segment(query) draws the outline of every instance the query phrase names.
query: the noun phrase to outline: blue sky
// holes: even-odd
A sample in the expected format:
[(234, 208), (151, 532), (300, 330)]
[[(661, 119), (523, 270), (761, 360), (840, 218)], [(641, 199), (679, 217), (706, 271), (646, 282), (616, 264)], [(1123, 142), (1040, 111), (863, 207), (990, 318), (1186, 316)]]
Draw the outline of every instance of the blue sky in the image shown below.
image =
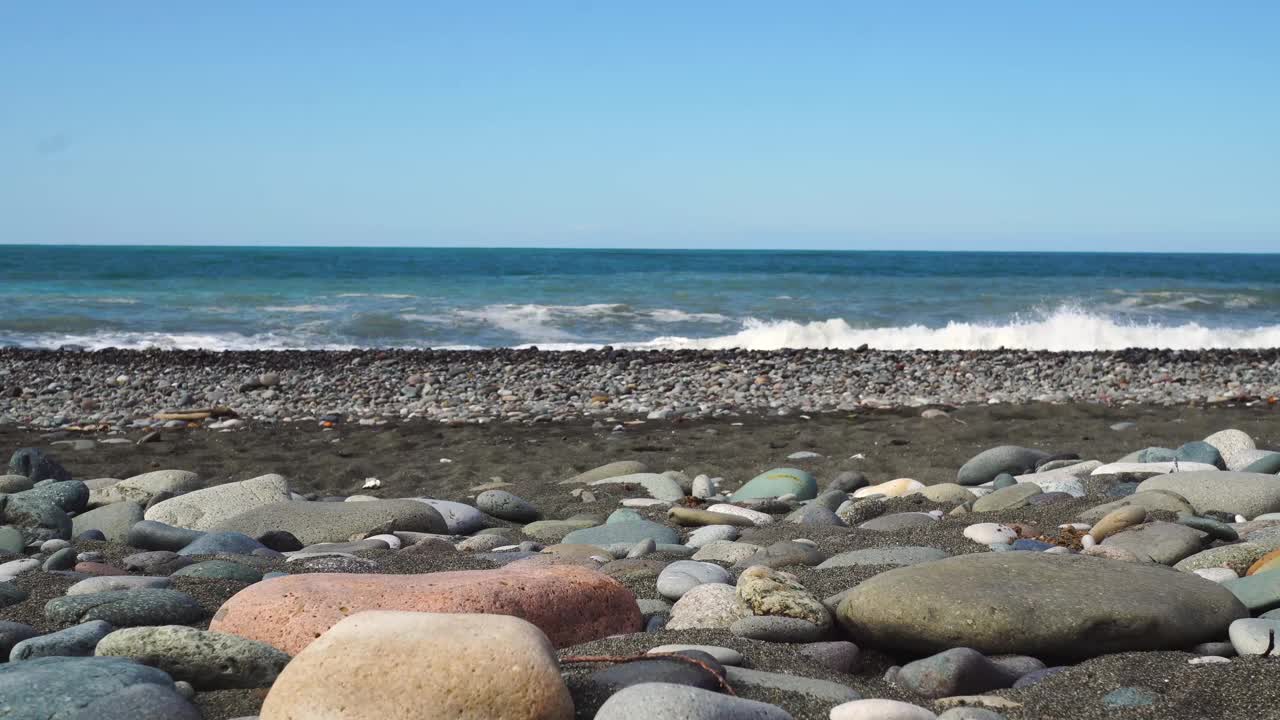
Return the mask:
[(336, 2), (98, 3), (52, 1), (0, 3), (0, 243), (520, 245), (1085, 250), (1280, 251), (1280, 42), (1280, 4), (1269, 0), (1210, 3), (1200, 0), (778, 2)]

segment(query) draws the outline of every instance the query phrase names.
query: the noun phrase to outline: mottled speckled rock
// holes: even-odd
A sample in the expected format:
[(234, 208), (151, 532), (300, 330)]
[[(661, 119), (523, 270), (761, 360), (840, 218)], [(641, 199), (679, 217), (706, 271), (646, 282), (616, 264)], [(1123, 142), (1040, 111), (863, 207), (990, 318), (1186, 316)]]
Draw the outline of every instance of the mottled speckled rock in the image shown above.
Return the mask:
[(736, 591), (739, 600), (752, 614), (787, 617), (805, 620), (824, 630), (832, 624), (830, 614), (820, 601), (802, 585), (794, 575), (763, 566), (753, 566), (743, 571), (737, 580)]
[(1218, 510), (1251, 518), (1263, 514), (1280, 510), (1280, 480), (1274, 475), (1225, 471), (1200, 471), (1196, 472), (1181, 472), (1153, 477), (1141, 482), (1138, 491), (1163, 490), (1174, 492), (1183, 497), (1194, 506), (1198, 514)]
[(439, 512), (430, 505), (412, 500), (377, 500), (368, 502), (345, 503), (295, 501), (264, 505), (233, 516), (219, 523), (215, 530), (242, 532), (254, 538), (272, 530), (283, 530), (289, 532), (305, 545), (327, 542), (346, 542), (354, 535), (379, 534), (398, 530), (445, 534), (449, 531)]
[(151, 506), (145, 513), (145, 519), (164, 523), (172, 526), (204, 531), (216, 529), (225, 521), (252, 509), (279, 503), (287, 503), (290, 499), (287, 481), (282, 475), (268, 474), (240, 482), (228, 483), (186, 493)]
[(211, 631), (226, 632), (265, 642), (289, 653), (295, 653), (347, 615), (366, 610), (392, 610), (433, 613), (476, 613), (510, 615), (523, 618), (542, 629), (558, 647), (585, 642), (614, 634), (637, 632), (642, 626), (642, 618), (633, 594), (618, 582), (597, 572), (575, 566), (551, 565), (490, 570), (457, 571), (412, 575), (389, 575), (303, 574), (271, 579), (249, 586), (223, 604), (210, 625)]
[(269, 688), (290, 659), (288, 655), (271, 646), (234, 635), (204, 631), (179, 625), (117, 629), (101, 639), (94, 652), (98, 656), (129, 658), (165, 671), (175, 679), (189, 682), (198, 689)]

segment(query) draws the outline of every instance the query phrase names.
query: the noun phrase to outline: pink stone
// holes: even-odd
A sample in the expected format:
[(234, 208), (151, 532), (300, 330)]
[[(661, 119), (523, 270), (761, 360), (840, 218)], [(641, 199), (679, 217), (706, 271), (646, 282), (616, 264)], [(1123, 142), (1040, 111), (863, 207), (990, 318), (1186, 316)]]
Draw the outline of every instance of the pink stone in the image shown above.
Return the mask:
[(79, 562), (74, 566), (73, 571), (98, 576), (118, 576), (128, 574), (125, 570), (102, 563), (92, 562)]
[(254, 583), (226, 601), (214, 616), (209, 630), (237, 635), (270, 644), (294, 656), (340, 620), (355, 613), (370, 610), (391, 610), (437, 613), (476, 613), (517, 616), (539, 627), (558, 648), (614, 635), (638, 632), (644, 624), (634, 596), (624, 585), (594, 570), (568, 565), (554, 565), (403, 575), (351, 574), (299, 574)]

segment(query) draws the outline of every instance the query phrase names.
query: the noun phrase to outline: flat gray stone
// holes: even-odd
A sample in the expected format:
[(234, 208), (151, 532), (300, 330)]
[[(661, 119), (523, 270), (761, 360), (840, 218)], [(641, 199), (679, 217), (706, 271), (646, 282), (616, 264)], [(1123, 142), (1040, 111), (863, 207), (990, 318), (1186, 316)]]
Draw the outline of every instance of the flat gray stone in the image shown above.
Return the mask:
[(636, 473), (590, 481), (590, 486), (613, 485), (633, 485), (644, 489), (652, 498), (676, 503), (685, 497), (685, 492), (677, 481), (665, 474), (651, 473)]
[(1240, 656), (1252, 655), (1257, 656), (1280, 657), (1280, 620), (1255, 618), (1235, 620), (1230, 626), (1228, 633), (1231, 645)]
[(648, 473), (648, 466), (643, 462), (631, 460), (623, 460), (609, 463), (584, 472), (561, 482), (560, 484), (586, 484), (596, 481), (626, 475)]
[(1210, 511), (1223, 511), (1252, 518), (1265, 513), (1280, 511), (1280, 477), (1265, 474), (1224, 471), (1200, 471), (1196, 472), (1181, 472), (1153, 477), (1142, 482), (1138, 488), (1139, 492), (1151, 490), (1167, 490), (1182, 496), (1194, 506), (1198, 514), (1204, 514)]
[(96, 529), (102, 531), (108, 542), (126, 543), (131, 529), (137, 523), (144, 519), (144, 507), (133, 501), (123, 501), (103, 506), (77, 515), (72, 518), (72, 535), (78, 536), (89, 530)]
[(268, 474), (240, 482), (228, 483), (190, 492), (155, 504), (146, 511), (145, 518), (177, 527), (206, 531), (219, 528), (229, 519), (257, 508), (288, 502), (290, 498), (287, 481), (282, 475)]
[(633, 511), (624, 509), (613, 512), (603, 525), (573, 531), (564, 536), (562, 542), (566, 544), (582, 544), (604, 546), (616, 543), (634, 544), (645, 539), (653, 539), (657, 545), (668, 544), (679, 544), (680, 540), (679, 532), (665, 525), (647, 520)]
[(792, 716), (777, 706), (689, 686), (670, 683), (642, 683), (624, 688), (610, 696), (595, 714), (595, 720), (792, 720)]
[(910, 528), (934, 526), (938, 521), (935, 517), (923, 512), (903, 512), (880, 516), (857, 525), (859, 529), (888, 532)]
[(1116, 534), (1106, 537), (1100, 545), (1107, 547), (1117, 547), (1131, 552), (1141, 560), (1149, 560), (1164, 565), (1171, 565), (1200, 551), (1206, 543), (1208, 534), (1179, 523), (1159, 522), (1150, 522), (1128, 528)]
[(233, 516), (219, 523), (215, 529), (222, 531), (234, 531), (257, 537), (273, 530), (281, 530), (289, 532), (306, 545), (324, 542), (346, 542), (354, 535), (369, 535), (401, 530), (444, 534), (449, 532), (444, 520), (432, 506), (412, 500), (377, 500), (368, 502), (346, 503), (295, 501), (264, 505)]
[(513, 522), (524, 523), (532, 522), (539, 519), (540, 514), (536, 507), (524, 499), (504, 490), (496, 489), (482, 492), (476, 498), (476, 508), (492, 516)]
[[(69, 720), (202, 720), (203, 716), (198, 709), (173, 688), (159, 685), (141, 684), (129, 687), (119, 692), (96, 700), (79, 712), (69, 718)], [(259, 720), (255, 717), (241, 720)]]
[(682, 644), (669, 644), (655, 647), (648, 650), (645, 654), (654, 654), (675, 653), (690, 650), (700, 651), (710, 655), (723, 665), (740, 665), (744, 660), (743, 654), (735, 650), (718, 646)]
[(1150, 511), (1163, 511), (1177, 513), (1195, 513), (1195, 509), (1187, 502), (1174, 493), (1159, 491), (1138, 492), (1111, 502), (1096, 506), (1082, 512), (1077, 517), (1078, 521), (1093, 524), (1112, 511), (1120, 507), (1131, 505), (1135, 505)]
[(84, 623), (93, 620), (103, 620), (116, 627), (128, 627), (142, 625), (184, 624), (197, 622), (205, 617), (205, 611), (193, 597), (185, 593), (169, 589), (136, 589), (125, 591), (115, 591), (59, 597), (51, 600), (45, 605), (45, 616), (49, 621), (60, 624)]
[(90, 505), (97, 506), (126, 501), (135, 502), (144, 506), (160, 493), (179, 495), (201, 489), (199, 474), (184, 470), (166, 469), (141, 474), (117, 481), (96, 483), (90, 490)]
[(1231, 622), (1247, 615), (1247, 609), (1225, 588), (1192, 575), (1159, 566), (1122, 563), (1087, 556), (1014, 551), (964, 555), (887, 571), (862, 582), (843, 596), (836, 617), (858, 644), (909, 652), (934, 653), (954, 647), (969, 647), (988, 654), (1024, 654), (1039, 657), (1080, 658), (1125, 651), (1179, 649), (1222, 637)]
[(70, 586), (64, 595), (81, 595), (105, 592), (151, 588), (168, 588), (171, 584), (170, 577), (125, 575), (115, 576), (96, 576), (83, 579)]
[(972, 511), (977, 513), (998, 511), (1026, 506), (1031, 498), (1044, 492), (1040, 486), (1033, 482), (1025, 482), (1016, 484), (996, 490), (973, 501)]
[(488, 526), (490, 522), (480, 510), (464, 503), (426, 498), (414, 498), (417, 502), (425, 503), (437, 511), (443, 519), (449, 533), (456, 535), (470, 535)]
[(1280, 608), (1280, 571), (1271, 571), (1227, 581), (1221, 586), (1234, 594), (1242, 604), (1254, 613), (1259, 613)]
[(1013, 475), (1023, 474), (1034, 470), (1037, 462), (1049, 457), (1048, 453), (1035, 449), (1005, 445), (991, 448), (983, 451), (966, 462), (957, 473), (957, 483), (964, 486), (976, 486), (992, 481), (998, 474), (1005, 473)]
[(768, 615), (750, 615), (733, 622), (729, 629), (736, 636), (761, 641), (779, 643), (810, 643), (819, 641), (825, 630), (814, 623), (798, 618)]

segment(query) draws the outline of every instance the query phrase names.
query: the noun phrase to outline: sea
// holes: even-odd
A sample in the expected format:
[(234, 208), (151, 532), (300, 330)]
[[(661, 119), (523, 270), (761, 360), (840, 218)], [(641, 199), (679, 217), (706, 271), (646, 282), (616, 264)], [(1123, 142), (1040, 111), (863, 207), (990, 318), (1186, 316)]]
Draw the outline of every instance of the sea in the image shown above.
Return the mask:
[(636, 348), (757, 349), (806, 348), (1111, 350), (1135, 347), (1182, 349), (1280, 347), (1280, 255), (1186, 254), (761, 251), (445, 248), (160, 247), (0, 245), (0, 346), (53, 348), (286, 349), (535, 347), (566, 350), (606, 346)]

